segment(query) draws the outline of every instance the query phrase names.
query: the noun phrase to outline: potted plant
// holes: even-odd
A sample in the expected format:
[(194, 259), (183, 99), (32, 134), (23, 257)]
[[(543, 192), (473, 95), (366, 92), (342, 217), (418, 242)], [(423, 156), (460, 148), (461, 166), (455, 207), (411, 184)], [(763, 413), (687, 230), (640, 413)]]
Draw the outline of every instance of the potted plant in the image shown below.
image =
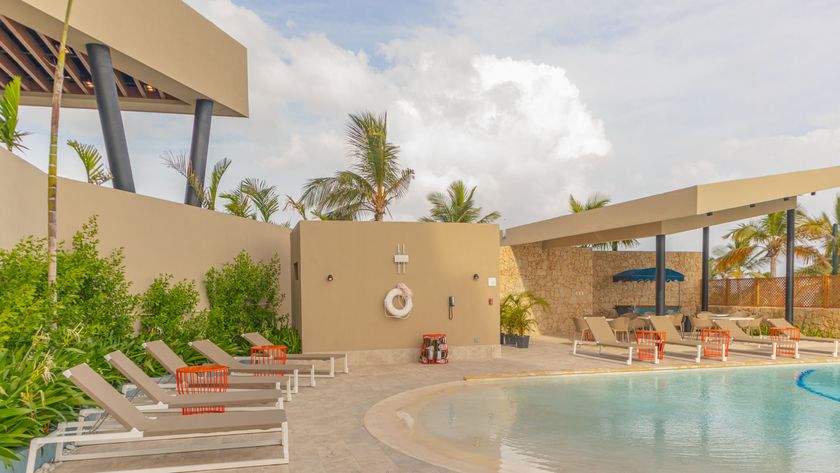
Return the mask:
[(500, 327), (501, 331), (500, 336), (500, 343), (503, 345), (507, 344), (512, 345), (516, 345), (516, 335), (514, 334), (513, 319), (514, 312), (515, 312), (513, 304), (513, 294), (509, 294), (504, 297), (500, 306)]
[[(532, 331), (538, 322), (531, 313), (536, 306), (544, 310), (550, 307), (547, 301), (531, 291), (524, 291), (519, 293), (509, 294), (503, 300), (501, 309), (508, 340), (508, 344), (512, 342), (519, 348), (527, 348), (529, 345), (530, 336), (526, 334)], [(510, 340), (512, 335), (515, 340)]]

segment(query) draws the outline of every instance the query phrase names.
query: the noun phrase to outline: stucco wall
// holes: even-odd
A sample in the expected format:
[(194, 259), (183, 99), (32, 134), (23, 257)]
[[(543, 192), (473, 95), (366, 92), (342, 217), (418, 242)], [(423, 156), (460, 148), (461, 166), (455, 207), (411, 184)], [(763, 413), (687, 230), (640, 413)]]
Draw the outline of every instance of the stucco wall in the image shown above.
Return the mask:
[[(794, 308), (794, 323), (798, 326), (812, 333), (817, 332), (824, 336), (835, 337), (840, 337), (840, 309), (832, 308)], [(784, 308), (774, 307), (728, 306), (710, 306), (709, 310), (714, 313), (732, 313), (736, 311), (746, 313), (752, 316), (764, 319), (777, 318), (784, 318), (785, 314)]]
[[(68, 240), (93, 215), (98, 215), (100, 250), (107, 253), (120, 247), (124, 248), (126, 274), (135, 292), (142, 292), (160, 273), (171, 273), (177, 279), (195, 280), (202, 298), (202, 305), (206, 304), (203, 283), (204, 275), (209, 268), (230, 261), (244, 248), (255, 260), (267, 260), (277, 253), (281, 259), (281, 292), (287, 295), (281, 310), (283, 314), (290, 312), (290, 229), (163, 200), (61, 178), (58, 182), (58, 235), (60, 240)], [(35, 167), (6, 151), (0, 149), (0, 248), (10, 248), (23, 237), (31, 235), (46, 236), (46, 175)]]
[[(548, 311), (536, 310), (535, 316), (539, 322), (539, 332), (547, 335), (568, 336), (573, 328), (572, 317), (586, 315), (608, 315), (616, 304), (655, 305), (655, 283), (612, 283), (612, 276), (624, 270), (650, 267), (655, 266), (655, 253), (636, 251), (593, 251), (588, 248), (569, 247), (544, 249), (539, 243), (525, 245), (505, 246), (500, 248), (499, 268), (501, 296), (514, 292), (531, 290), (547, 300), (551, 306)], [(702, 258), (701, 253), (685, 252), (671, 252), (666, 254), (666, 266), (684, 274), (687, 280), (681, 284), (668, 283), (666, 289), (666, 304), (681, 304), (685, 313), (694, 314), (698, 309)]]
[[(293, 318), (300, 321), (304, 352), (343, 351), (357, 352), (377, 350), (391, 350), (385, 355), (379, 355), (378, 362), (401, 361), (416, 361), (423, 333), (447, 333), (454, 357), (479, 349), (485, 356), (494, 356), (499, 350), (498, 286), (489, 286), (488, 278), (498, 278), (498, 226), (492, 225), (425, 223), (413, 222), (338, 222), (302, 221), (293, 231), (293, 264), (299, 264), (299, 281), (293, 283), (295, 304)], [(413, 310), (407, 319), (387, 318), (383, 302), (387, 292), (400, 282), (405, 283), (413, 292)], [(398, 244), (404, 245), (409, 258), (405, 274), (398, 274), (394, 258)], [(448, 296), (455, 296), (454, 320), (448, 318)]]
[[(593, 314), (599, 316), (607, 316), (616, 305), (655, 305), (655, 282), (631, 283), (614, 283), (611, 278), (616, 274), (631, 269), (655, 267), (655, 252), (645, 251), (593, 251)], [(693, 315), (699, 306), (702, 265), (702, 253), (694, 252), (666, 252), (666, 267), (682, 273), (685, 277), (685, 282), (666, 282), (666, 305), (680, 305), (684, 314)]]
[(560, 336), (568, 336), (573, 327), (572, 318), (591, 314), (593, 301), (592, 284), (593, 253), (590, 249), (573, 247), (552, 249), (543, 249), (539, 243), (526, 245), (508, 246), (500, 248), (500, 287), (502, 296), (511, 293), (529, 290), (546, 299), (550, 305), (549, 310), (536, 309), (534, 315), (538, 322), (538, 330), (541, 334)]

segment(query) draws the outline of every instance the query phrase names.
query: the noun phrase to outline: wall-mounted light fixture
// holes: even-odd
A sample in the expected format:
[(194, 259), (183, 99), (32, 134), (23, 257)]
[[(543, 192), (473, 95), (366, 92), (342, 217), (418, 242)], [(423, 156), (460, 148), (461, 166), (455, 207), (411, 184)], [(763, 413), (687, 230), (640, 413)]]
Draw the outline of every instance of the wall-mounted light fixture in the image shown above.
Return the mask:
[(810, 195), (813, 196), (815, 196), (816, 195), (816, 191), (812, 191)]
[(474, 281), (478, 281), (480, 276), (478, 275), (480, 274), (476, 273), (472, 275), (474, 276), (472, 277)]
[(334, 280), (334, 276), (331, 274), (330, 274), (327, 276), (327, 280), (328, 282), (332, 282)]

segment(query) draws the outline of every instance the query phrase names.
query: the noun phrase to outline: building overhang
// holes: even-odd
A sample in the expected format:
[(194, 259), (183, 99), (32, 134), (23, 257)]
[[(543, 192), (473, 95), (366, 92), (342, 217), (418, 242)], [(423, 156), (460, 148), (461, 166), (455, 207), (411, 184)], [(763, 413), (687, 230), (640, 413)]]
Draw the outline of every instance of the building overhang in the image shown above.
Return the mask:
[(672, 234), (796, 208), (797, 196), (823, 190), (840, 187), (840, 166), (698, 185), (574, 214), (567, 215), (506, 229), (501, 234), (501, 244), (505, 246), (539, 243), (548, 248), (591, 244)]
[[(62, 107), (96, 109), (96, 103), (86, 52), (86, 44), (97, 43), (110, 47), (121, 110), (172, 113), (193, 113), (197, 99), (208, 99), (214, 101), (214, 115), (248, 117), (247, 51), (244, 47), (211, 22), (180, 0), (147, 0), (137, 3), (109, 0), (86, 0), (75, 2), (71, 11)], [(52, 0), (0, 0), (0, 82), (4, 83), (12, 76), (20, 76), (22, 80), (21, 102), (25, 105), (48, 106), (51, 100), (54, 67), (66, 6), (65, 2)]]

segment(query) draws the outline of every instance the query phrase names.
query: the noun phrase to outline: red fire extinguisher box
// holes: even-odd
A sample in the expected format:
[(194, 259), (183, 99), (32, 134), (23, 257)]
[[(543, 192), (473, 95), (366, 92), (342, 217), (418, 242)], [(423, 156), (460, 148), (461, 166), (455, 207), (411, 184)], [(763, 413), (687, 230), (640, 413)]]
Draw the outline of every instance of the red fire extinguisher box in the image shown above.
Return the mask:
[(420, 362), (423, 364), (447, 364), (449, 353), (446, 334), (424, 334), (422, 337), (422, 346), (420, 356)]

